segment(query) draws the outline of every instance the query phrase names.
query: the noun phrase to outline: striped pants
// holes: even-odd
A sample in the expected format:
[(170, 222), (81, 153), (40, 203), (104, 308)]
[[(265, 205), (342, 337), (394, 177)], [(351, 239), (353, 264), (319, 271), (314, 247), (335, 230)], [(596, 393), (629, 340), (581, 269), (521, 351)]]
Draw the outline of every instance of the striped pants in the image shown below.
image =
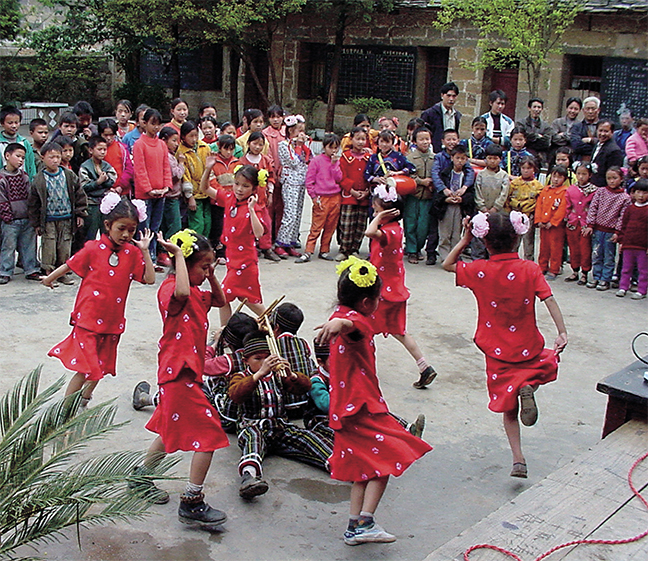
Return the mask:
[(324, 470), (329, 471), (328, 459), (332, 453), (333, 441), (332, 430), (330, 436), (322, 431), (316, 432), (301, 428), (281, 419), (276, 419), (253, 420), (241, 427), (238, 433), (238, 445), (242, 453), (238, 467), (240, 476), (245, 466), (253, 466), (257, 469), (258, 475), (262, 474), (262, 462), (267, 453), (271, 453), (296, 460)]

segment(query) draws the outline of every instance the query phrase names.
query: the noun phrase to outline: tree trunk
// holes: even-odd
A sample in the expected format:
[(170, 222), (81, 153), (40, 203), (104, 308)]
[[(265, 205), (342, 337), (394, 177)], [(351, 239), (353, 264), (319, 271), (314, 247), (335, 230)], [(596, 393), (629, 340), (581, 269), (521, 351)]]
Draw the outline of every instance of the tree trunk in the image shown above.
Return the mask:
[(347, 21), (347, 15), (343, 10), (339, 12), (336, 29), (334, 53), (331, 70), (331, 80), (328, 95), (326, 121), (325, 127), (326, 131), (333, 131), (335, 112), (335, 107), (337, 100), (337, 93), (343, 46)]
[(237, 52), (232, 48), (230, 48), (230, 107), (231, 121), (236, 127), (240, 121), (239, 116), (239, 108), (238, 87), (240, 63), (240, 58)]
[(270, 103), (268, 99), (267, 94), (260, 81), (257, 73), (253, 63), (249, 55), (245, 51), (245, 50), (238, 46), (234, 46), (238, 53), (245, 63), (247, 71), (249, 71), (256, 86), (260, 94), (262, 99), (266, 106), (270, 106)]
[(180, 36), (178, 26), (174, 24), (172, 27), (172, 33), (174, 41), (171, 51), (171, 61), (170, 61), (172, 77), (172, 98), (176, 98), (180, 97), (181, 81), (178, 44), (180, 40)]
[(268, 45), (267, 54), (270, 76), (273, 88), (274, 98), (275, 103), (282, 106), (282, 101), (277, 77), (276, 70), (273, 59), (272, 54), (273, 39), (274, 35), (273, 31), (268, 27)]

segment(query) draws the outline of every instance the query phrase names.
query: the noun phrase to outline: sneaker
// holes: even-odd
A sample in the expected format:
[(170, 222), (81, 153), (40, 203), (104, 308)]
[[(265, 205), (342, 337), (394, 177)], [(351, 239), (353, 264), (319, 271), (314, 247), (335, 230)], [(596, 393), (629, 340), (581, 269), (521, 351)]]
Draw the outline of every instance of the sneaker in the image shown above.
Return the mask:
[(149, 396), (150, 394), (151, 387), (149, 383), (145, 381), (140, 381), (134, 389), (132, 399), (132, 407), (138, 411), (142, 409), (147, 406), (144, 399), (143, 400), (144, 396)]
[(391, 543), (396, 541), (396, 537), (386, 531), (375, 522), (368, 526), (358, 526), (356, 529), (354, 538), (356, 543), (360, 544), (365, 543)]
[(288, 247), (290, 248), (286, 248), (286, 252), (288, 255), (289, 256), (298, 258), (299, 257), (302, 255), (297, 249), (293, 247)]
[(68, 285), (73, 285), (75, 284), (75, 280), (73, 279), (71, 275), (67, 274), (59, 278), (58, 280), (61, 284)]
[(432, 366), (427, 366), (424, 371), (420, 373), (420, 377), (419, 380), (413, 383), (413, 387), (418, 389), (422, 389), (429, 385), (436, 378), (437, 374)]
[(642, 294), (642, 293), (637, 292), (632, 294), (631, 299), (636, 300), (638, 300), (646, 298), (646, 294)]
[(217, 526), (223, 524), (227, 519), (226, 513), (213, 508), (204, 501), (204, 496), (202, 493), (193, 498), (182, 494), (178, 511), (178, 515), (180, 522), (190, 525), (197, 525), (207, 527)]
[(268, 483), (259, 476), (254, 476), (246, 472), (242, 477), (241, 484), (239, 488), (239, 496), (247, 500), (266, 493), (268, 489)]
[(39, 272), (34, 272), (25, 276), (25, 279), (32, 281), (39, 281), (41, 280), (41, 276)]
[(599, 281), (597, 287), (596, 285), (596, 290), (601, 291), (605, 291), (609, 290), (611, 284), (605, 281)]
[(261, 251), (261, 252), (264, 258), (271, 261), (276, 262), (282, 261), (281, 260), (281, 258), (271, 249), (265, 249)]
[(599, 282), (595, 279), (591, 279), (593, 280), (588, 281), (585, 286), (590, 289), (593, 289), (597, 287), (598, 283)]
[(347, 257), (343, 252), (342, 254), (341, 252), (336, 255), (335, 260), (337, 262), (341, 262), (347, 259)]
[(626, 294), (626, 290), (622, 289), (620, 289), (616, 292), (615, 296), (623, 298)]
[(356, 537), (355, 530), (353, 530), (347, 529), (344, 533), (343, 537), (345, 545), (346, 544), (351, 546), (358, 545), (361, 543), (355, 539)]
[(4, 285), (10, 282), (11, 278), (8, 276), (0, 276), (0, 285)]
[(410, 253), (407, 259), (408, 263), (413, 264), (417, 264), (419, 261), (418, 254), (414, 253)]
[(436, 264), (437, 260), (436, 255), (432, 256), (428, 256), (425, 262), (425, 265), (429, 266), (433, 266)]
[(419, 438), (421, 438), (424, 431), (425, 425), (425, 414), (419, 414), (416, 419), (415, 422), (410, 425), (408, 429), (411, 434)]
[(527, 385), (522, 387), (519, 392), (520, 406), (520, 421), (526, 426), (532, 426), (537, 422), (538, 416), (538, 411), (534, 395), (535, 389), (531, 386)]
[(311, 259), (311, 254), (307, 252), (305, 252), (299, 257), (295, 260), (295, 263), (305, 263), (310, 261)]
[(613, 275), (612, 280), (611, 278), (610, 284), (611, 288), (618, 288), (619, 286), (619, 278), (617, 275)]
[(631, 285), (629, 290), (632, 292), (637, 292), (638, 288), (638, 283), (636, 282), (631, 282)]
[(321, 259), (328, 261), (332, 261), (334, 260), (332, 256), (331, 256), (329, 252), (322, 252), (318, 254), (318, 258)]
[(154, 504), (167, 504), (170, 499), (169, 493), (159, 488), (149, 479), (145, 479), (142, 477), (150, 473), (144, 466), (138, 466), (133, 471), (133, 476), (139, 476), (139, 479), (129, 479), (128, 484), (128, 488), (144, 498)]

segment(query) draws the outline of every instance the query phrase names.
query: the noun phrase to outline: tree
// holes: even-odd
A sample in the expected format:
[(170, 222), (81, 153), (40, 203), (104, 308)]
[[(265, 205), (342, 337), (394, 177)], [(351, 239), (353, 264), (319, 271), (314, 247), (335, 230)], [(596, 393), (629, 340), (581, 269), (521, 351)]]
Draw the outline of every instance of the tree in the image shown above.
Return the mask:
[(334, 51), (331, 69), (330, 83), (327, 102), (326, 130), (332, 131), (334, 125), (335, 109), (343, 47), (348, 26), (360, 19), (370, 23), (373, 14), (391, 12), (394, 8), (396, 0), (317, 0), (311, 7), (319, 14), (323, 12), (330, 14), (331, 21), (335, 21)]
[(540, 86), (543, 67), (548, 63), (548, 55), (561, 51), (561, 38), (584, 6), (585, 0), (482, 0), (478, 2), (474, 0), (442, 0), (439, 14), (435, 25), (442, 29), (447, 29), (457, 20), (467, 20), (477, 28), (481, 37), (478, 42), (478, 46), (482, 52), (479, 61), (468, 65), (480, 68), (494, 67), (500, 69), (508, 59), (522, 62), (526, 72), (526, 79), (531, 97), (537, 96)]
[(20, 21), (21, 17), (19, 0), (0, 0), (0, 40), (5, 39), (14, 40), (20, 28)]
[(80, 411), (81, 393), (51, 401), (64, 384), (64, 376), (39, 394), (40, 366), (13, 387), (0, 401), (0, 557), (14, 558), (14, 551), (22, 545), (58, 539), (57, 535), (69, 525), (98, 524), (143, 517), (151, 504), (142, 485), (139, 491), (129, 489), (126, 481), (150, 482), (153, 477), (158, 478), (178, 461), (166, 459), (151, 476), (132, 476), (133, 469), (143, 461), (144, 454), (139, 452), (115, 452), (94, 454), (86, 460), (75, 461), (74, 456), (91, 442), (104, 437), (124, 425), (113, 422), (117, 407), (109, 401), (84, 411)]

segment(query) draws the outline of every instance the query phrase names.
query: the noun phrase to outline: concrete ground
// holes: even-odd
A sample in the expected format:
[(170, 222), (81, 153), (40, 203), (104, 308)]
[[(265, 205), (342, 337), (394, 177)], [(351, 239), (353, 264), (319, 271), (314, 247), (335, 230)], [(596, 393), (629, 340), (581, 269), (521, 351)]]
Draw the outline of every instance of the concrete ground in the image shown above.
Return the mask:
[[(563, 356), (558, 380), (537, 392), (540, 417), (536, 426), (522, 429), (523, 444), (529, 467), (529, 480), (510, 479), (511, 458), (499, 415), (487, 411), (483, 356), (471, 342), (476, 320), (475, 300), (469, 291), (454, 286), (454, 275), (423, 264), (405, 266), (410, 292), (408, 327), (440, 374), (429, 390), (416, 390), (410, 385), (416, 378), (416, 366), (403, 347), (393, 339), (377, 339), (378, 367), (382, 388), (391, 410), (410, 419), (423, 412), (427, 418), (425, 438), (435, 449), (410, 468), (401, 478), (392, 478), (376, 516), (381, 524), (399, 538), (395, 544), (348, 547), (341, 540), (348, 513), (349, 485), (331, 480), (325, 473), (285, 459), (270, 457), (265, 464), (265, 475), (271, 485), (267, 494), (248, 504), (238, 497), (237, 463), (239, 452), (233, 437), (229, 448), (217, 452), (206, 482), (208, 502), (229, 514), (223, 532), (211, 534), (186, 528), (177, 521), (178, 496), (185, 485), (182, 479), (162, 484), (173, 495), (170, 504), (151, 507), (151, 516), (142, 521), (82, 529), (80, 550), (73, 530), (59, 543), (38, 545), (37, 556), (53, 561), (144, 560), (176, 561), (220, 560), (351, 560), (373, 559), (418, 560), (599, 441), (607, 397), (595, 391), (596, 381), (634, 360), (629, 344), (636, 333), (647, 329), (648, 300), (635, 301), (565, 283), (562, 275), (552, 285), (567, 322), (570, 340)], [(0, 324), (4, 333), (2, 394), (36, 365), (43, 363), (43, 386), (65, 373), (60, 363), (45, 353), (69, 333), (68, 319), (78, 287), (61, 286), (53, 292), (18, 275), (7, 285), (0, 288)], [(144, 450), (154, 437), (143, 428), (151, 411), (134, 412), (130, 404), (133, 386), (142, 379), (155, 382), (157, 342), (161, 325), (153, 286), (133, 285), (127, 308), (127, 330), (119, 346), (118, 377), (101, 381), (96, 392), (96, 402), (116, 398), (119, 409), (116, 419), (130, 424), (86, 452), (101, 448)], [(261, 262), (261, 278), (266, 304), (282, 295), (303, 308), (306, 319), (300, 335), (311, 340), (314, 326), (327, 318), (335, 301), (335, 264), (316, 259), (307, 264)], [(550, 344), (556, 332), (544, 305), (538, 304), (538, 323)], [(185, 453), (175, 473), (186, 478), (190, 455)], [(218, 312), (211, 312), (212, 327), (218, 325)], [(308, 215), (305, 211), (302, 239), (306, 237)], [(222, 278), (225, 267), (218, 267), (217, 275)], [(648, 352), (645, 338), (640, 353)]]

